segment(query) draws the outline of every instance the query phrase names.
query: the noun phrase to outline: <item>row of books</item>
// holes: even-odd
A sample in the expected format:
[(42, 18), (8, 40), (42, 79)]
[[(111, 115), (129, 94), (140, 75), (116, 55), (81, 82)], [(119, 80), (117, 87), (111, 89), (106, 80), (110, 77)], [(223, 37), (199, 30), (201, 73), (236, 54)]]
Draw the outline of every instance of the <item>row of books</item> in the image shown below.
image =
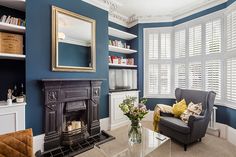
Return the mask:
[(109, 63), (115, 64), (130, 65), (134, 65), (134, 58), (125, 58), (118, 56), (109, 56)]
[(123, 41), (113, 40), (109, 40), (109, 45), (116, 46), (116, 47), (120, 47), (130, 49), (130, 45), (126, 45), (128, 44), (121, 42)]
[(3, 15), (0, 20), (0, 22), (6, 23), (9, 24), (21, 26), (25, 26), (26, 25), (24, 20), (23, 20), (19, 18), (9, 16), (11, 15), (6, 16), (8, 15)]
[(137, 70), (127, 69), (110, 69), (109, 72), (109, 89), (112, 90), (119, 90), (124, 89), (128, 90), (133, 89), (137, 89)]

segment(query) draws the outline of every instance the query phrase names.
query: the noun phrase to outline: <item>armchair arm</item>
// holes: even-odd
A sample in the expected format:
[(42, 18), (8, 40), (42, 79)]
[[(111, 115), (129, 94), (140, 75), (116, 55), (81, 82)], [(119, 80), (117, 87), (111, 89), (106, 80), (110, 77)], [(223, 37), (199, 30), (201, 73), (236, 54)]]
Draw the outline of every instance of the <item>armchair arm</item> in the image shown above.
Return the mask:
[(188, 123), (188, 125), (191, 129), (193, 127), (194, 123), (204, 123), (205, 116), (195, 115), (196, 116), (191, 115), (189, 118)]
[(171, 113), (168, 113), (160, 112), (160, 116), (168, 117), (172, 117), (175, 116)]
[(193, 141), (200, 138), (205, 136), (206, 130), (208, 126), (208, 124), (207, 117), (205, 116), (191, 116), (189, 117), (188, 126), (190, 127), (191, 133), (191, 140)]

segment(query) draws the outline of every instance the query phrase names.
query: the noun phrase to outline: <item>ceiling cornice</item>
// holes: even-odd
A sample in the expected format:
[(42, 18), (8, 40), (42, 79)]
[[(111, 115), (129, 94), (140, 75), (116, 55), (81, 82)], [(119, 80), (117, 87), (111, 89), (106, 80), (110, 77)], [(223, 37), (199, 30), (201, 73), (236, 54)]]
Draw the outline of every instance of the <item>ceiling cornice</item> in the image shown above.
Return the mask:
[[(204, 4), (200, 4), (195, 7), (191, 9), (188, 9), (192, 7), (188, 6), (185, 7), (180, 10), (177, 10), (171, 15), (157, 16), (159, 15), (139, 16), (133, 15), (129, 17), (125, 16), (120, 13), (117, 12), (117, 8), (123, 6), (114, 0), (81, 0), (88, 3), (105, 10), (108, 11), (109, 21), (119, 24), (125, 27), (131, 27), (139, 23), (147, 23), (166, 22), (172, 22), (188, 16), (192, 15), (196, 13), (221, 4), (225, 2), (227, 2), (227, 0), (210, 0), (206, 3)], [(188, 10), (184, 12), (183, 11), (183, 10)]]
[(107, 11), (112, 12), (115, 10), (120, 6), (121, 6), (121, 4), (114, 0), (81, 0), (83, 1), (90, 4), (102, 9)]

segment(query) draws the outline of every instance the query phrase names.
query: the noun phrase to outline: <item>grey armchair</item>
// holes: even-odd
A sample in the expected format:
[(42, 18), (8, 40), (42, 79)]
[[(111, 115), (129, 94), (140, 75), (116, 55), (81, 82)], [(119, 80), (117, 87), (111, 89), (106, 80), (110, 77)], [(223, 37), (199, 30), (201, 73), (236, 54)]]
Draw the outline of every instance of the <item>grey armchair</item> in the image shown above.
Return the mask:
[(211, 112), (213, 109), (215, 97), (216, 96), (215, 92), (211, 91), (210, 92), (194, 90), (190, 90), (177, 88), (175, 91), (176, 100), (180, 102), (183, 98), (185, 99), (187, 104), (188, 104), (192, 101), (194, 103), (202, 103), (203, 110), (201, 114), (198, 116), (190, 116), (189, 119), (188, 124), (185, 123), (181, 120), (172, 116), (165, 114), (161, 114), (161, 118), (159, 124), (159, 131), (163, 134), (183, 144), (184, 145), (184, 149), (186, 152), (187, 148), (187, 144), (188, 145), (199, 140), (200, 142), (202, 137), (204, 137), (207, 129), (211, 114)]

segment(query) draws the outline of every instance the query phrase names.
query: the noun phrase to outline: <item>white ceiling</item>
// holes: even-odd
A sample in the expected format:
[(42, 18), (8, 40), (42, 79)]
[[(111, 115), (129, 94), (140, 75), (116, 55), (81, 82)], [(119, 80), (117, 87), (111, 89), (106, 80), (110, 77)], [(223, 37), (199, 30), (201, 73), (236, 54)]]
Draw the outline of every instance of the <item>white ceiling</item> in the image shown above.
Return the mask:
[(139, 23), (165, 22), (171, 22), (188, 16), (199, 12), (213, 7), (228, 1), (229, 0), (81, 0), (83, 1), (105, 10), (109, 12), (109, 21), (114, 22), (126, 27), (131, 27)]
[(220, 0), (114, 0), (114, 2), (118, 2), (118, 6), (116, 10), (116, 12), (128, 17), (135, 16), (142, 17), (165, 16), (169, 16), (173, 18), (181, 15), (191, 11), (215, 2)]

